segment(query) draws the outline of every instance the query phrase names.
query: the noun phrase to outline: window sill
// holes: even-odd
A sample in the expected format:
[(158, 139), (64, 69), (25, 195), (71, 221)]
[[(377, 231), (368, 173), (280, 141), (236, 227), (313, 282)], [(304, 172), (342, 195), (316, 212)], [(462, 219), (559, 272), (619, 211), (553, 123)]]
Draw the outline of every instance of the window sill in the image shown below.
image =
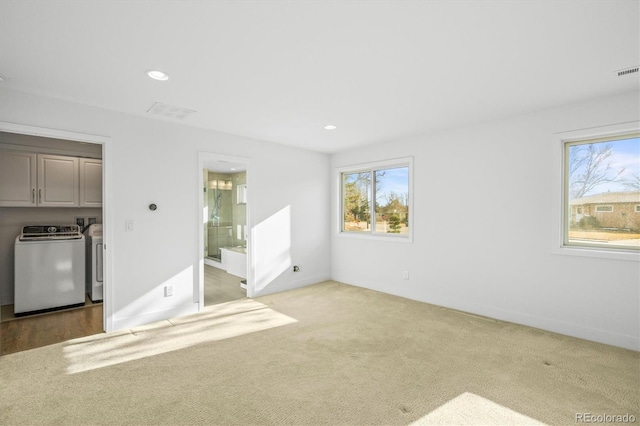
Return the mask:
[(594, 258), (608, 259), (640, 262), (640, 252), (633, 252), (622, 250), (617, 250), (613, 249), (605, 250), (597, 248), (570, 246), (562, 246), (553, 250), (553, 254), (576, 256)]
[(358, 233), (344, 232), (342, 231), (337, 233), (338, 237), (352, 239), (358, 239), (370, 241), (381, 241), (403, 243), (412, 243), (412, 235), (406, 235), (402, 236), (398, 235), (387, 235), (364, 233)]

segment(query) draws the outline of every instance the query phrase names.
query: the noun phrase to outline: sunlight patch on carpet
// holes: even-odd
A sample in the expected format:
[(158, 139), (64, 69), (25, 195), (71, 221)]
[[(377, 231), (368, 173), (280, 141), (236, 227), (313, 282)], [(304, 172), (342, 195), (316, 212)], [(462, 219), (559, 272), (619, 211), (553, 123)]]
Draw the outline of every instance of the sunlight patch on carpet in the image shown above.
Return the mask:
[(66, 343), (63, 349), (64, 356), (68, 364), (66, 373), (71, 374), (83, 372), (183, 349), (200, 344), (221, 340), (295, 323), (297, 320), (277, 312), (263, 304), (250, 299), (243, 299), (209, 307), (201, 313), (132, 329), (128, 332), (111, 333), (72, 340)]
[(410, 425), (411, 426), (434, 425), (481, 425), (485, 426), (518, 425), (546, 425), (541, 422), (510, 409), (492, 401), (469, 392), (466, 392), (450, 400)]

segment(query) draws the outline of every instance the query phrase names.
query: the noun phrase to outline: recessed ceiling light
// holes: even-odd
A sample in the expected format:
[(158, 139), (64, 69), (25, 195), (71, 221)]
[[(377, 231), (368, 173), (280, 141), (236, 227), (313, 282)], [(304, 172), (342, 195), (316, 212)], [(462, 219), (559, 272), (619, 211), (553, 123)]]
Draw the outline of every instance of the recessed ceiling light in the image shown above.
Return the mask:
[(161, 81), (165, 81), (169, 79), (169, 75), (159, 70), (149, 70), (148, 69), (147, 74), (150, 78)]
[(324, 126), (324, 129), (329, 130), (335, 130), (337, 127), (334, 125), (329, 124), (329, 125)]

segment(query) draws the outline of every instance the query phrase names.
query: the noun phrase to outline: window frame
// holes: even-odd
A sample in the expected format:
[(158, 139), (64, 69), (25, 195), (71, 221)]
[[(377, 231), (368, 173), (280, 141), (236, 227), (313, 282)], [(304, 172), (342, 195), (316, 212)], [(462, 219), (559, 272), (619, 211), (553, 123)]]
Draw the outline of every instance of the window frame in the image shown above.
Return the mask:
[[(387, 241), (409, 243), (413, 243), (413, 230), (414, 226), (413, 221), (414, 216), (413, 213), (414, 202), (413, 195), (413, 157), (403, 157), (393, 159), (343, 166), (335, 168), (335, 176), (337, 188), (337, 205), (336, 230), (338, 236), (348, 238)], [(346, 231), (343, 229), (344, 221), (344, 194), (343, 175), (365, 172), (370, 172), (374, 181), (375, 172), (381, 170), (399, 168), (408, 167), (408, 214), (410, 223), (407, 234), (402, 234), (375, 232), (375, 193), (372, 185), (369, 196), (372, 207), (370, 213), (372, 220), (371, 230), (366, 232), (358, 231)]]
[[(595, 213), (612, 213), (614, 212), (614, 208), (613, 205), (596, 205), (595, 208)], [(602, 208), (605, 207), (609, 209), (607, 210), (600, 210), (600, 208)]]
[(552, 227), (553, 233), (552, 242), (552, 253), (556, 254), (611, 259), (633, 261), (640, 262), (640, 250), (630, 249), (619, 246), (606, 247), (602, 246), (575, 244), (567, 244), (570, 206), (568, 200), (568, 159), (566, 155), (566, 148), (568, 144), (596, 142), (603, 142), (609, 140), (621, 139), (627, 136), (637, 136), (640, 132), (640, 121), (632, 121), (618, 124), (557, 133), (552, 135), (553, 150), (556, 164), (553, 171), (553, 187), (551, 192), (553, 196), (552, 210), (554, 219)]

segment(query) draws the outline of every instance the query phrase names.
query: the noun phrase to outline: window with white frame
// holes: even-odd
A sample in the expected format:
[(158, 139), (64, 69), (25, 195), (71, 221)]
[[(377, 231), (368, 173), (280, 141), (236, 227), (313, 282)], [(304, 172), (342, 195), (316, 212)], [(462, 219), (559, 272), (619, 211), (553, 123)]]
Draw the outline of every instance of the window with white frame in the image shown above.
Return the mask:
[(633, 133), (621, 135), (564, 141), (564, 202), (563, 246), (636, 251), (640, 250), (640, 216), (636, 214), (640, 200), (640, 133)]
[(596, 207), (596, 212), (604, 213), (613, 212), (613, 206), (611, 205), (599, 205), (597, 206)]
[(411, 234), (410, 221), (411, 217), (410, 190), (412, 158), (394, 160), (367, 164), (343, 168), (339, 170), (340, 182), (340, 232), (344, 234), (398, 238), (410, 240)]

